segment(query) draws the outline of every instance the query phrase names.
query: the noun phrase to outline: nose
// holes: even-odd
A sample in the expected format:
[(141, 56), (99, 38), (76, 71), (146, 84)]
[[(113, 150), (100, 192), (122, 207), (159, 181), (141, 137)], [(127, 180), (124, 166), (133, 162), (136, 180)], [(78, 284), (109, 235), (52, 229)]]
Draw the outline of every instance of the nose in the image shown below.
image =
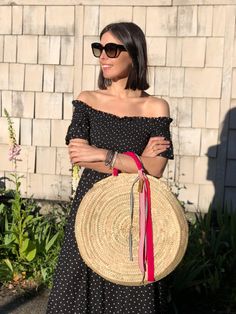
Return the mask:
[(106, 54), (104, 49), (103, 48), (101, 55), (100, 54), (100, 59), (107, 59), (108, 58)]

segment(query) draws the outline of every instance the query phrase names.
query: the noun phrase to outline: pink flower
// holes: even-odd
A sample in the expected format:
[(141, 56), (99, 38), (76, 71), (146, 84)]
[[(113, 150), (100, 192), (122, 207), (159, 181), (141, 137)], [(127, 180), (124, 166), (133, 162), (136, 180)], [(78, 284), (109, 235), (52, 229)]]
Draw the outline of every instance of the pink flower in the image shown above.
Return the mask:
[(20, 155), (21, 148), (20, 145), (16, 144), (14, 144), (9, 148), (8, 157), (10, 161), (15, 160), (17, 159), (15, 158), (19, 155)]

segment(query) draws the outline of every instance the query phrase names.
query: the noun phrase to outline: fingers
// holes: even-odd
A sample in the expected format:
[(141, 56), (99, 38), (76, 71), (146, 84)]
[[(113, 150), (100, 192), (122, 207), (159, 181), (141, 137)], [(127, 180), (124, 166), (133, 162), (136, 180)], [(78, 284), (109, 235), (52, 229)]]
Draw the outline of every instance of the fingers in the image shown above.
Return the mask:
[(150, 137), (150, 140), (148, 141), (164, 140), (165, 138), (162, 136), (156, 136), (154, 137)]
[(68, 146), (68, 150), (69, 158), (72, 164), (78, 163), (80, 160), (81, 156), (82, 148), (88, 145), (79, 141), (78, 142), (76, 138), (75, 140), (71, 140)]
[(79, 138), (75, 138), (70, 140), (70, 144), (69, 145), (72, 143), (88, 143), (88, 141), (84, 139)]
[(70, 142), (68, 146), (68, 149), (70, 149), (74, 147), (78, 148), (81, 147), (85, 147), (89, 145), (88, 143), (82, 142), (76, 142), (72, 141), (74, 142)]
[(158, 153), (160, 153), (160, 150), (161, 152), (164, 151), (170, 147), (170, 145), (168, 141), (167, 143), (157, 144), (152, 145), (152, 151)]
[(166, 148), (162, 149), (160, 149), (155, 152), (154, 155), (157, 156), (158, 156), (162, 153), (166, 151)]
[(80, 153), (79, 155), (77, 151), (72, 151), (70, 152), (69, 153), (69, 158), (72, 164), (80, 163), (81, 161), (85, 161), (86, 157), (86, 154), (82, 154)]
[(69, 158), (71, 163), (73, 164), (79, 161), (77, 159), (77, 154), (73, 151), (69, 151)]
[(81, 153), (88, 150), (90, 146), (89, 144), (85, 142), (75, 141), (71, 141), (68, 146), (68, 150), (70, 158), (71, 158), (71, 154), (76, 153), (77, 155), (79, 151), (80, 155)]
[(74, 141), (74, 140), (69, 143), (68, 148), (69, 157), (72, 164), (76, 163), (85, 162), (92, 162), (99, 161), (101, 158), (101, 149), (98, 148), (92, 145), (89, 145), (87, 141), (82, 141), (84, 142), (78, 141)]
[(79, 156), (75, 153), (71, 153), (69, 156), (71, 163), (74, 164), (81, 162), (81, 158), (82, 160), (81, 156)]
[(171, 144), (170, 141), (164, 139), (166, 138), (163, 137), (151, 137), (147, 145), (142, 154), (142, 156), (151, 157), (155, 157), (164, 152), (169, 148)]
[(151, 137), (148, 143), (148, 145), (154, 146), (155, 145), (169, 145), (170, 143), (171, 142), (167, 140), (163, 137)]
[(152, 143), (162, 141), (166, 140), (165, 139), (165, 137), (159, 136), (155, 137), (150, 137), (149, 142)]
[(151, 146), (150, 148), (152, 153), (156, 155), (154, 156), (156, 156), (165, 151), (170, 147), (170, 143), (169, 141), (165, 141), (163, 142), (160, 144), (161, 143), (156, 143)]

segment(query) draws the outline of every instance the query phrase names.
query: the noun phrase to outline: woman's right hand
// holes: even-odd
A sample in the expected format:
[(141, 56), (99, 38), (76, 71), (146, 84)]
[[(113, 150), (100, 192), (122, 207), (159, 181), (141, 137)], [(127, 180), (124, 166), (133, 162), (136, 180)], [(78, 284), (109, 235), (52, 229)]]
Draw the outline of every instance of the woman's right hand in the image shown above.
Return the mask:
[(166, 138), (162, 137), (158, 136), (160, 137), (151, 137), (141, 156), (146, 157), (155, 157), (159, 155), (161, 153), (167, 150), (170, 146), (170, 141), (164, 139)]

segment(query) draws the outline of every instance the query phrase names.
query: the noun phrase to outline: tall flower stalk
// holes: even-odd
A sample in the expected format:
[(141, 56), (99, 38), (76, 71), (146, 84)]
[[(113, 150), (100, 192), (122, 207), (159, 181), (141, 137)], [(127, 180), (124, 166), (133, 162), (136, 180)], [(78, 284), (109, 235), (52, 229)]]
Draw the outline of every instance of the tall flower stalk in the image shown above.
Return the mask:
[(8, 159), (13, 162), (14, 166), (14, 170), (16, 171), (17, 165), (17, 161), (20, 160), (16, 157), (20, 155), (21, 148), (20, 145), (17, 144), (15, 131), (13, 125), (13, 121), (12, 121), (8, 112), (4, 107), (4, 113), (6, 117), (8, 123), (9, 139), (9, 143), (10, 145), (8, 155)]
[(9, 161), (12, 161), (13, 165), (13, 169), (14, 173), (10, 175), (13, 177), (12, 183), (13, 182), (14, 182), (15, 188), (15, 198), (21, 199), (20, 198), (20, 184), (21, 186), (20, 178), (22, 178), (17, 175), (17, 161), (21, 161), (20, 160), (19, 158), (16, 158), (20, 155), (21, 149), (20, 145), (18, 144), (17, 143), (15, 130), (13, 124), (14, 124), (7, 110), (4, 107), (4, 113), (6, 117), (8, 125), (9, 139), (9, 146), (8, 157)]

